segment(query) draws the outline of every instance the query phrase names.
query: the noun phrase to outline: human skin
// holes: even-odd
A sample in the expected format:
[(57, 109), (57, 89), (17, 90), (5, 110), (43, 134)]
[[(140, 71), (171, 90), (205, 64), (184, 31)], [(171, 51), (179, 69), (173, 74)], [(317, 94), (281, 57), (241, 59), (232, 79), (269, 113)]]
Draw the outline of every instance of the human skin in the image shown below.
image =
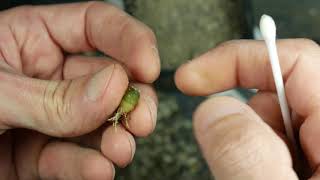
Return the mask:
[[(320, 93), (320, 50), (318, 45), (311, 40), (301, 39), (287, 39), (277, 41), (281, 67), (285, 83), (285, 89), (289, 105), (293, 113), (292, 118), (297, 137), (300, 142), (302, 150), (299, 162), (295, 152), (291, 157), (292, 147), (286, 136), (280, 109), (277, 98), (267, 51), (264, 42), (251, 40), (240, 40), (227, 42), (183, 65), (178, 69), (175, 75), (175, 81), (179, 89), (187, 94), (195, 96), (202, 96), (238, 87), (258, 89), (258, 93), (249, 100), (247, 104), (230, 97), (218, 97), (210, 98), (201, 104), (195, 112), (193, 117), (195, 135), (211, 170), (217, 180), (245, 179), (250, 180), (272, 179), (277, 180), (297, 180), (299, 175), (302, 179), (311, 178), (312, 180), (320, 179), (320, 148), (319, 144), (320, 126)], [(298, 168), (294, 171), (293, 165)]]
[[(0, 13), (0, 128), (0, 178), (6, 179), (113, 179), (115, 174), (114, 165), (123, 167), (130, 163), (136, 150), (134, 136), (144, 137), (149, 135), (153, 130), (156, 124), (157, 102), (156, 94), (150, 85), (158, 76), (160, 71), (160, 64), (156, 46), (156, 40), (152, 31), (146, 26), (115, 7), (101, 2), (91, 2), (46, 6), (25, 6), (12, 9)], [(134, 111), (130, 113), (129, 128), (119, 125), (116, 132), (106, 121), (117, 108), (128, 86), (129, 82), (133, 82), (133, 86), (139, 89), (141, 94), (139, 102)], [(110, 55), (112, 59), (104, 57), (89, 57), (76, 54), (94, 50), (98, 50)]]

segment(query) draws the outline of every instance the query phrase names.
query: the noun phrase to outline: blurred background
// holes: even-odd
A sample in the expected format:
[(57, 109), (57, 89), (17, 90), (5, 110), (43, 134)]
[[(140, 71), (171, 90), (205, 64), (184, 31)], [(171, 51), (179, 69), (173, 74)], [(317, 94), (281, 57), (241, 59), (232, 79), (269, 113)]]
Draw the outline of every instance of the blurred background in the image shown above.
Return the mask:
[[(209, 180), (214, 178), (208, 170), (207, 166), (202, 158), (192, 133), (192, 113), (197, 105), (206, 97), (187, 97), (180, 93), (174, 86), (173, 77), (175, 69), (181, 64), (227, 40), (244, 38), (255, 39), (260, 39), (260, 33), (257, 25), (261, 15), (265, 13), (273, 16), (278, 25), (278, 38), (295, 38), (299, 37), (310, 38), (319, 42), (320, 34), (320, 1), (314, 0), (267, 0), (148, 0), (104, 0), (119, 7), (151, 27), (157, 36), (162, 65), (162, 72), (155, 85), (159, 96), (159, 105), (158, 122), (155, 132), (147, 139), (137, 139), (137, 148), (136, 155), (131, 165), (123, 169), (118, 169), (116, 180), (139, 180), (143, 179), (162, 180), (189, 180), (194, 179)], [(0, 9), (5, 9), (15, 6), (26, 4), (50, 4), (72, 2), (77, 0), (1, 0)], [(254, 92), (250, 90), (240, 89), (236, 89), (221, 93), (246, 101)]]

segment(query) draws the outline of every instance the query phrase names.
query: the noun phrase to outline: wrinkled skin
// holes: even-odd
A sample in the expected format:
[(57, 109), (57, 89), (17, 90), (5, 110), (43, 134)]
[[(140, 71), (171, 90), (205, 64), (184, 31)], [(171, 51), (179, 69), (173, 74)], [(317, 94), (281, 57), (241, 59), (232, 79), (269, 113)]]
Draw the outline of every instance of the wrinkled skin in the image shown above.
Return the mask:
[(188, 95), (206, 95), (238, 87), (258, 89), (258, 93), (249, 100), (247, 104), (230, 97), (218, 97), (210, 98), (198, 107), (194, 114), (194, 128), (195, 134), (204, 156), (217, 180), (231, 180), (235, 179), (256, 180), (293, 180), (310, 178), (314, 180), (320, 179), (320, 148), (319, 144), (320, 128), (320, 95), (320, 48), (315, 42), (305, 39), (287, 39), (277, 41), (280, 63), (285, 83), (285, 89), (289, 105), (292, 111), (292, 118), (297, 138), (300, 142), (302, 151), (295, 154), (286, 136), (273, 78), (267, 50), (264, 42), (251, 40), (237, 40), (224, 43), (216, 48), (196, 58), (178, 69), (175, 76), (175, 80), (178, 88)]
[[(114, 165), (123, 167), (130, 163), (134, 155), (135, 147), (134, 136), (145, 137), (152, 132), (156, 124), (157, 98), (154, 91), (149, 84), (159, 76), (160, 66), (154, 34), (149, 28), (118, 9), (105, 3), (92, 2), (45, 6), (24, 6), (0, 12), (0, 115), (0, 148), (0, 177), (6, 179), (114, 179)], [(131, 114), (131, 118), (129, 122), (130, 128), (118, 127), (116, 132), (106, 121), (117, 108), (130, 80), (135, 82), (134, 86), (138, 88), (141, 93), (141, 97), (137, 106)], [(100, 50), (114, 59), (82, 56), (74, 54), (93, 50)]]

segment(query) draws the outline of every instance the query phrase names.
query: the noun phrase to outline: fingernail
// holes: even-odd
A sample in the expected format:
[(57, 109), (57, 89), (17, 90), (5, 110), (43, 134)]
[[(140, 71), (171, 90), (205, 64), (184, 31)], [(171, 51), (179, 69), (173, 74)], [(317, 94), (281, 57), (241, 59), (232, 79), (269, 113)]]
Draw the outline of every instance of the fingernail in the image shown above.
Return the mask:
[(153, 46), (151, 47), (153, 52), (156, 57), (159, 57), (159, 52), (157, 47), (155, 46)]
[(129, 135), (131, 136), (128, 136), (130, 145), (131, 147), (131, 161), (130, 159), (131, 163), (134, 157), (136, 148), (135, 144), (135, 140), (134, 140), (133, 136)]
[(89, 100), (95, 101), (101, 97), (105, 91), (106, 88), (111, 78), (115, 68), (115, 65), (111, 65), (101, 70), (94, 75), (89, 82), (87, 86), (87, 96)]
[(154, 125), (151, 127), (155, 128), (157, 119), (157, 106), (153, 99), (151, 97), (147, 96), (143, 96), (143, 99), (146, 103), (148, 107), (149, 112), (151, 121), (152, 121), (152, 125)]
[(113, 175), (112, 173), (112, 179), (115, 179), (115, 173), (116, 175), (115, 168), (112, 164), (112, 171)]
[(155, 45), (151, 47), (153, 54), (153, 56), (157, 59), (159, 64), (160, 64), (160, 58), (158, 49), (156, 45)]

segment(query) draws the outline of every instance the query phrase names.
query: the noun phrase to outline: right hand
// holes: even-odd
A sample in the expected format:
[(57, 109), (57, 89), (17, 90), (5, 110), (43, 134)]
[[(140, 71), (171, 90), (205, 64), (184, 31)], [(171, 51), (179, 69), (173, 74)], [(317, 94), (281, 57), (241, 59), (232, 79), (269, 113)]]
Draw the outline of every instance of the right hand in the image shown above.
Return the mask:
[[(214, 175), (217, 180), (295, 180), (299, 178), (294, 170), (289, 149), (291, 145), (286, 137), (280, 109), (277, 98), (266, 46), (263, 41), (242, 40), (225, 43), (218, 47), (182, 66), (178, 69), (175, 78), (178, 88), (188, 95), (206, 95), (238, 87), (259, 89), (258, 93), (246, 104), (229, 97), (219, 97), (211, 98), (200, 105), (194, 114), (194, 127), (196, 136), (204, 155)], [(296, 39), (278, 40), (279, 56), (289, 105), (294, 113), (293, 120), (298, 139), (301, 144), (303, 152), (311, 168), (302, 162), (293, 162), (302, 168), (297, 173), (304, 177), (310, 177), (309, 171), (313, 171), (312, 180), (320, 179), (320, 58), (320, 49), (318, 45), (310, 40)]]

